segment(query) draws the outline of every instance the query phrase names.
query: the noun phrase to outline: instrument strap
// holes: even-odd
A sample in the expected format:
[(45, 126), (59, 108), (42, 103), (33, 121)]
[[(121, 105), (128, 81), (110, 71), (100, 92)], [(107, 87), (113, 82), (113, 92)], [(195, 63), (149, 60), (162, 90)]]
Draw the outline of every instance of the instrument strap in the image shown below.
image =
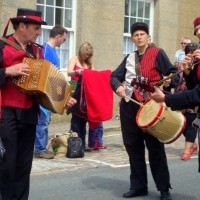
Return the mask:
[(141, 70), (140, 69), (140, 65), (138, 55), (136, 50), (135, 55), (135, 70), (136, 76), (142, 76)]
[(0, 38), (0, 42), (1, 41), (11, 46), (20, 51), (24, 51), (28, 57), (34, 58), (31, 54), (24, 50), (23, 50), (21, 46), (5, 38)]
[[(140, 67), (139, 59), (137, 51), (135, 53), (135, 70), (136, 76), (140, 76), (141, 78), (142, 74)], [(142, 95), (145, 101), (148, 99), (148, 96), (146, 92), (144, 93), (142, 93)]]

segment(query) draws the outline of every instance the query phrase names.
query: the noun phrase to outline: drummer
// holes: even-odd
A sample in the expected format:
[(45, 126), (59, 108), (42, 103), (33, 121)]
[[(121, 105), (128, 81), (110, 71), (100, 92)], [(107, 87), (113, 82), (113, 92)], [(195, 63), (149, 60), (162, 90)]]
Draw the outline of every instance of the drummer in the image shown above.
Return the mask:
[[(140, 106), (126, 98), (126, 95), (139, 102), (143, 102), (149, 98), (148, 91), (143, 95), (131, 87), (131, 81), (138, 75), (148, 78), (151, 85), (153, 85), (165, 76), (167, 76), (177, 71), (177, 70), (170, 62), (163, 49), (148, 45), (149, 33), (149, 29), (147, 24), (142, 22), (137, 22), (131, 25), (131, 36), (132, 42), (137, 46), (137, 50), (128, 54), (117, 68), (117, 69), (112, 72), (110, 83), (113, 90), (118, 96), (122, 98), (120, 105), (120, 116), (123, 140), (127, 152), (129, 157), (130, 165), (130, 186), (129, 191), (123, 194), (124, 199), (139, 196), (144, 196), (148, 194), (148, 189), (147, 172), (145, 158), (145, 145), (149, 152), (149, 159), (152, 175), (158, 191), (160, 191), (160, 200), (172, 200), (169, 189), (171, 188), (170, 177), (164, 145), (156, 138), (147, 133), (144, 133), (142, 129), (137, 126), (136, 119), (136, 115)], [(167, 87), (170, 88), (175, 87), (178, 82), (178, 78), (176, 77), (171, 80), (164, 81), (163, 87)]]

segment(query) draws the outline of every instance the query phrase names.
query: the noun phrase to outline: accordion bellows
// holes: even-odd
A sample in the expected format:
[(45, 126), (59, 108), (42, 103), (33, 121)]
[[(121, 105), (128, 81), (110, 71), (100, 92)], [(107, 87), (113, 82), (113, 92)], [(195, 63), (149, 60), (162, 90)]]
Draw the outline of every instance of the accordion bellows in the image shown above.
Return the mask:
[(16, 83), (18, 87), (20, 87), (24, 92), (37, 95), (40, 104), (45, 108), (49, 110), (54, 113), (64, 114), (63, 113), (68, 99), (71, 94), (72, 88), (68, 82), (63, 74), (50, 62), (44, 59), (40, 59), (24, 58), (22, 63), (25, 63), (29, 65), (31, 71), (30, 72), (29, 76), (20, 76)]

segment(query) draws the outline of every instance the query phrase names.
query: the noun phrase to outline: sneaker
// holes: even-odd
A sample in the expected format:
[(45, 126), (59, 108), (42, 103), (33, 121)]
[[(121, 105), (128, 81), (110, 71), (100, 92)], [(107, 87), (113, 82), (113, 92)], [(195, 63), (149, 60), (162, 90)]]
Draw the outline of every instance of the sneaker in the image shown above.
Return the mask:
[(55, 153), (54, 152), (47, 149), (46, 149), (45, 153), (50, 154), (55, 156)]
[(34, 156), (35, 158), (48, 159), (53, 159), (55, 156), (55, 154), (50, 154), (46, 152), (38, 152), (40, 153), (35, 153)]
[(94, 150), (90, 147), (86, 147), (85, 146), (84, 151), (88, 152), (92, 152), (90, 151)]

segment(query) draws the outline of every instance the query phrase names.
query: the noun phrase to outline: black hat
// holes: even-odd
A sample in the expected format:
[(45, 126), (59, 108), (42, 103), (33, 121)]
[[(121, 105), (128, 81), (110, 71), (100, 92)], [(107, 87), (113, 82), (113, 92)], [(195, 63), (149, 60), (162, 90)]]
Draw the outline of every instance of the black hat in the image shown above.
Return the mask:
[(132, 36), (134, 32), (138, 30), (142, 30), (146, 32), (148, 35), (149, 33), (149, 29), (147, 24), (143, 22), (136, 22), (132, 24), (131, 29), (131, 34)]
[(12, 18), (10, 19), (13, 24), (17, 22), (33, 23), (36, 24), (47, 25), (47, 24), (44, 20), (43, 22), (41, 18), (42, 14), (41, 11), (34, 10), (30, 9), (22, 8), (18, 8), (17, 12), (17, 16), (14, 18)]

